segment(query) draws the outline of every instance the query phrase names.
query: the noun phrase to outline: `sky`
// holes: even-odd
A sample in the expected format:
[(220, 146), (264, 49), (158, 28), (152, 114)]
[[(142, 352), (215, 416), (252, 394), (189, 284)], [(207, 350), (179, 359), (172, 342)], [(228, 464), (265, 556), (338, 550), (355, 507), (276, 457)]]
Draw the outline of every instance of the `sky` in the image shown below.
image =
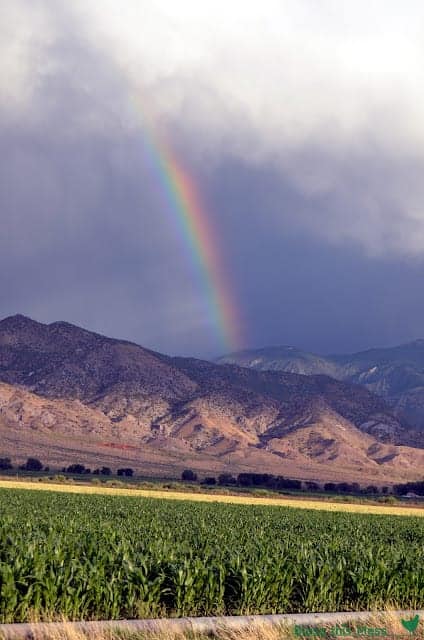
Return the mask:
[[(286, 344), (321, 353), (341, 353), (404, 342), (424, 336), (424, 4), (418, 1), (368, 0), (178, 0), (1, 0), (0, 11), (0, 318), (20, 312), (42, 322), (65, 320), (114, 337), (125, 338), (161, 352), (209, 358), (237, 349)], [(196, 258), (178, 211), (156, 169), (165, 148), (198, 192), (222, 284), (207, 282), (211, 264), (201, 264), (206, 248), (200, 244)], [(212, 295), (220, 302), (224, 291), (233, 309), (232, 332), (213, 310)]]

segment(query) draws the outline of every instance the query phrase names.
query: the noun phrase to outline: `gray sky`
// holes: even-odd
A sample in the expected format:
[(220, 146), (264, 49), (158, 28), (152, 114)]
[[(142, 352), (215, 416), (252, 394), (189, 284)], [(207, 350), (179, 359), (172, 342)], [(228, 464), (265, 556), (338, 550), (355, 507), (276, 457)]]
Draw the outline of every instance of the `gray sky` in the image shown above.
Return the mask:
[(164, 135), (202, 194), (231, 283), (233, 303), (239, 310), (245, 346), (289, 344), (321, 352), (349, 351), (424, 337), (422, 288), (424, 236), (424, 4), (383, 0), (210, 1), (128, 0), (2, 0), (0, 7), (0, 316), (20, 312), (42, 321), (67, 320), (116, 337), (124, 337), (164, 352), (210, 356), (226, 350), (208, 307), (205, 291), (189, 259), (187, 247), (172, 221), (173, 213), (153, 172), (146, 144), (146, 123)]

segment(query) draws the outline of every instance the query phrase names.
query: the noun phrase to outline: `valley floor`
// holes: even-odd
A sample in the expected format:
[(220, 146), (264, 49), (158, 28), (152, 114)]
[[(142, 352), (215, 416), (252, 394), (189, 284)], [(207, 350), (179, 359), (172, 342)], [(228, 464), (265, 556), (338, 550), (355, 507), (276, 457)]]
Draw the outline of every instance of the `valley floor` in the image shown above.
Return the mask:
[(223, 495), (207, 493), (194, 493), (168, 490), (117, 488), (102, 486), (94, 486), (79, 484), (60, 484), (45, 482), (10, 480), (0, 480), (0, 489), (26, 489), (42, 491), (52, 491), (70, 493), (97, 495), (143, 497), (172, 500), (248, 505), (249, 504), (261, 506), (279, 506), (338, 512), (345, 512), (380, 515), (417, 516), (424, 517), (424, 507), (389, 505), (361, 504), (334, 502), (327, 500), (287, 497), (257, 497), (249, 495)]

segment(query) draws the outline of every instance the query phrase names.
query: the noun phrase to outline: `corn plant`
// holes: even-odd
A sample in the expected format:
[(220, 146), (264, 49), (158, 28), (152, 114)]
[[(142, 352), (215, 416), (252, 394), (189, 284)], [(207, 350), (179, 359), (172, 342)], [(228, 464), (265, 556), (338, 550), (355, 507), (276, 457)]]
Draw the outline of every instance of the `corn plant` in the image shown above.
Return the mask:
[(2, 489), (0, 493), (0, 622), (23, 622), (38, 619), (115, 619), (125, 617), (273, 613), (365, 609), (393, 604), (405, 609), (424, 607), (424, 521), (419, 518), (321, 512), (269, 506), (194, 503), (129, 497), (98, 496)]

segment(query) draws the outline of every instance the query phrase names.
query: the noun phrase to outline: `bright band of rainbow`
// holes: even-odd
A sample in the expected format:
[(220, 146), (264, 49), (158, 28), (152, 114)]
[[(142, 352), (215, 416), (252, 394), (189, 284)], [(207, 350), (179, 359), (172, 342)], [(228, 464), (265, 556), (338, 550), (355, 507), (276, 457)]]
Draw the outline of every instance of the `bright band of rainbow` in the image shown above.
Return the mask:
[(174, 154), (170, 145), (162, 140), (152, 127), (143, 126), (143, 141), (162, 189), (166, 196), (168, 204), (188, 252), (190, 260), (200, 281), (207, 302), (212, 323), (218, 331), (224, 348), (231, 351), (239, 350), (244, 344), (243, 331), (235, 296), (232, 289), (228, 272), (225, 268), (218, 242), (210, 221), (211, 217), (201, 200), (199, 192), (192, 178)]

